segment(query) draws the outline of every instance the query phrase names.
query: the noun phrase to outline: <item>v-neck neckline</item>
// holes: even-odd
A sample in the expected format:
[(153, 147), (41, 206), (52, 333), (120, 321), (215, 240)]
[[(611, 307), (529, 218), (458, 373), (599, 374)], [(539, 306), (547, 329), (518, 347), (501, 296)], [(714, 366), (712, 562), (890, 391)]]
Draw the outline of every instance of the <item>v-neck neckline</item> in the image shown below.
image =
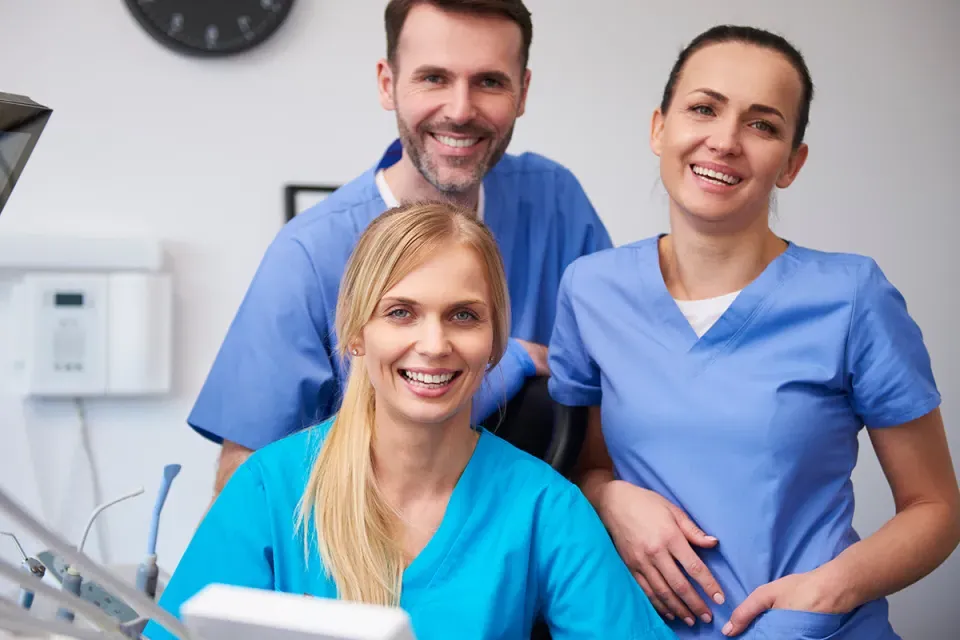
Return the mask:
[(452, 492), (439, 526), (423, 548), (405, 569), (403, 573), (403, 593), (426, 588), (436, 574), (460, 533), (466, 521), (470, 504), (468, 499), (477, 483), (478, 466), (481, 466), (489, 438), (485, 428), (477, 427), (479, 437), (474, 450)]
[(653, 298), (654, 310), (661, 320), (663, 329), (671, 334), (671, 341), (682, 353), (714, 353), (737, 336), (740, 332), (762, 308), (764, 302), (768, 297), (798, 265), (796, 245), (788, 240), (786, 249), (770, 262), (756, 278), (745, 286), (712, 326), (699, 338), (667, 287), (660, 264), (659, 243), (665, 234), (660, 234), (649, 244), (644, 266), (655, 275), (652, 279), (655, 290)]

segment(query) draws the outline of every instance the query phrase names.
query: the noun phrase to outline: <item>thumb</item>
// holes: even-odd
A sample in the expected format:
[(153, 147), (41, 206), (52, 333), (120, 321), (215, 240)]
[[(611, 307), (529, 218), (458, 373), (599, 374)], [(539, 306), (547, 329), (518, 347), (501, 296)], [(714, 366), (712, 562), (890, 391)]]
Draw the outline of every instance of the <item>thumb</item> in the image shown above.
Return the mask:
[(679, 527), (689, 542), (702, 547), (712, 547), (716, 545), (718, 541), (716, 537), (708, 535), (696, 525), (684, 511), (671, 503), (668, 503), (671, 512), (672, 512)]
[(748, 596), (732, 613), (729, 620), (723, 628), (722, 633), (726, 636), (733, 636), (738, 635), (744, 631), (758, 615), (772, 607), (775, 599), (774, 590), (760, 587)]

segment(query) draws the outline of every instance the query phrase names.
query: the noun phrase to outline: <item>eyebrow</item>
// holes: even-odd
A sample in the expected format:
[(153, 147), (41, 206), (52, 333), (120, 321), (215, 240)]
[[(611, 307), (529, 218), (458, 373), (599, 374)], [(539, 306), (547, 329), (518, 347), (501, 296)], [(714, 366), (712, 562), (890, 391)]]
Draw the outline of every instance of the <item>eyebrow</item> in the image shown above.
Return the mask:
[[(388, 304), (404, 304), (410, 306), (419, 306), (419, 303), (412, 299), (401, 297), (390, 297), (381, 299), (381, 306)], [(450, 307), (467, 306), (475, 305), (486, 306), (486, 303), (480, 299), (464, 299), (449, 305)]]
[[(477, 78), (491, 78), (496, 80), (505, 86), (511, 86), (513, 83), (509, 75), (501, 71), (495, 70), (487, 70), (475, 73), (472, 77)], [(450, 71), (442, 67), (431, 65), (423, 65), (416, 68), (414, 72), (414, 76), (421, 77), (432, 75), (449, 75)]]
[[(777, 116), (782, 120), (786, 122), (786, 119), (782, 113), (777, 109), (771, 106), (755, 103), (750, 106), (750, 111), (765, 113)], [(722, 103), (728, 103), (729, 99), (719, 92), (706, 88), (699, 88), (690, 93), (702, 93), (709, 96)]]

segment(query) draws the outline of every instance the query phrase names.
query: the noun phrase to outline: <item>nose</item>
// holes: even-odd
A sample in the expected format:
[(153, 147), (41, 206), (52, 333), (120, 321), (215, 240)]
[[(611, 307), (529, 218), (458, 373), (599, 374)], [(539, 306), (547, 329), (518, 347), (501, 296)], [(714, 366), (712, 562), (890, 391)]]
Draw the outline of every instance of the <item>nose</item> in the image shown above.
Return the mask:
[(457, 124), (464, 124), (472, 120), (476, 114), (476, 109), (473, 100), (473, 94), (469, 83), (465, 81), (455, 83), (451, 87), (449, 98), (445, 110), (445, 114), (449, 120)]
[(451, 350), (450, 340), (443, 322), (439, 319), (428, 319), (420, 325), (416, 348), (418, 354), (428, 357), (441, 357), (449, 354)]
[(719, 155), (737, 155), (741, 152), (740, 127), (740, 123), (734, 118), (717, 118), (715, 121), (709, 136), (707, 140), (707, 144), (710, 149)]

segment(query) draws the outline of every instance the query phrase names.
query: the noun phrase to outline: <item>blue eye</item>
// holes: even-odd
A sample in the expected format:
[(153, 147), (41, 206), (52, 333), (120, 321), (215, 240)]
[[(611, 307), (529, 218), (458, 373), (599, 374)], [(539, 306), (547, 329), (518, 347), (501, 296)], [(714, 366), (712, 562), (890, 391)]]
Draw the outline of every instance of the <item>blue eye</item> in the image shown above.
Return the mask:
[(691, 106), (690, 110), (700, 115), (709, 116), (715, 114), (712, 108), (706, 105), (696, 105), (692, 107)]
[(477, 316), (473, 313), (465, 310), (461, 310), (454, 315), (455, 320), (459, 322), (467, 322), (477, 320)]
[(401, 309), (397, 309), (391, 310), (387, 316), (399, 319), (403, 319), (408, 317), (409, 311), (405, 309), (399, 308)]

